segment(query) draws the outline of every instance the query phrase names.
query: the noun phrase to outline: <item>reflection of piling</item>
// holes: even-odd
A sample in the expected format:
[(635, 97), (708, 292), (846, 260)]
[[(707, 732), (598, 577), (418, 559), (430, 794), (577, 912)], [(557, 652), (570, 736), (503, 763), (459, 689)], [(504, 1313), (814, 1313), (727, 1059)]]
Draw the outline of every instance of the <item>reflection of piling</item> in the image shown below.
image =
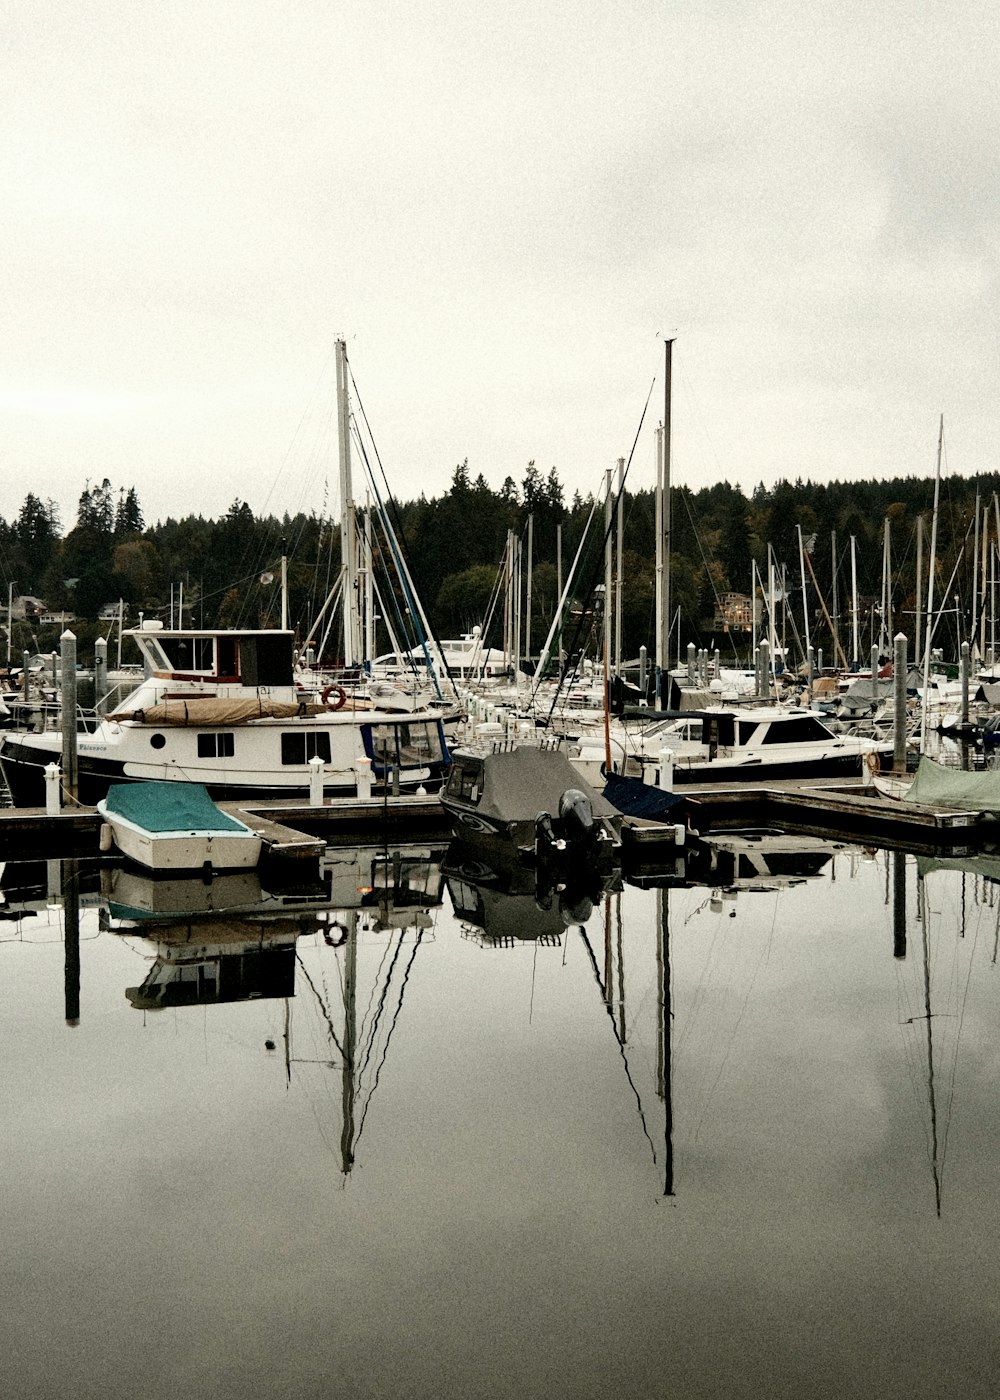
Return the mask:
[(79, 1025), (80, 1011), (80, 957), (79, 934), (79, 863), (75, 860), (64, 860), (62, 871), (62, 893), (64, 908), (64, 944), (65, 950), (64, 981), (65, 1018), (68, 1026)]
[(906, 957), (907, 948), (906, 931), (906, 911), (905, 852), (895, 851), (893, 855), (893, 913), (894, 957), (901, 959)]

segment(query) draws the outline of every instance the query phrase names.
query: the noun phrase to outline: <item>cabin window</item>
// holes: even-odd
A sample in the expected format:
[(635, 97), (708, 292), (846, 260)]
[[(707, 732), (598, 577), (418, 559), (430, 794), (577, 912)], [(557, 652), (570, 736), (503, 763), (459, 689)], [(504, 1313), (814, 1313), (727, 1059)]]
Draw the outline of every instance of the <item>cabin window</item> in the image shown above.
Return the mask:
[(213, 758), (234, 757), (235, 736), (230, 733), (210, 733), (197, 735), (197, 753), (199, 758)]
[(189, 637), (171, 638), (162, 638), (161, 644), (171, 670), (186, 673), (196, 672), (211, 673), (213, 669), (213, 640), (209, 637)]
[(465, 767), (460, 764), (452, 767), (446, 787), (448, 794), (473, 803), (477, 803), (480, 796), (480, 770), (475, 767)]
[(436, 723), (410, 723), (390, 725), (375, 725), (371, 727), (372, 758), (378, 767), (426, 767), (442, 758), (440, 739)]
[(151, 736), (150, 741), (151, 747), (155, 749), (161, 749), (165, 746), (166, 742), (165, 736), (160, 733), (156, 733)]
[(819, 720), (811, 716), (803, 715), (771, 724), (764, 736), (763, 742), (767, 744), (816, 742), (830, 739), (830, 733)]
[(304, 765), (312, 758), (318, 756), (328, 765), (331, 761), (330, 735), (326, 733), (282, 733), (281, 738), (281, 765), (289, 766)]

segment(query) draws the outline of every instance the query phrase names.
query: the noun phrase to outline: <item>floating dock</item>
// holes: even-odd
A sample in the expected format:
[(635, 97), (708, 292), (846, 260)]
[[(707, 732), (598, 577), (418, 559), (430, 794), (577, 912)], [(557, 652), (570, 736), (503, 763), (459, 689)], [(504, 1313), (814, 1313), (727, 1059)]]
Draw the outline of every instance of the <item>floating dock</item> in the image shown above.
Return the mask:
[[(329, 844), (355, 845), (374, 836), (388, 836), (395, 840), (422, 839), (449, 841), (451, 824), (436, 796), (402, 795), (368, 799), (337, 798), (315, 807), (304, 802), (270, 801), (220, 802), (216, 805), (250, 825), (263, 839), (262, 861), (271, 863), (318, 858)], [(50, 815), (44, 808), (0, 808), (0, 858), (37, 859), (98, 855), (102, 817), (93, 806), (75, 806)]]
[[(886, 800), (860, 782), (855, 784), (809, 783), (735, 784), (684, 789), (685, 804), (678, 812), (690, 831), (704, 834), (750, 827), (776, 829), (924, 854), (965, 854), (1000, 843), (1000, 823), (973, 812), (935, 810), (913, 804)], [(300, 801), (226, 802), (218, 804), (256, 829), (263, 837), (266, 862), (280, 862), (316, 858), (328, 844), (351, 845), (374, 838), (449, 840), (452, 826), (436, 795), (403, 795), (372, 798), (333, 798), (316, 807)], [(0, 808), (0, 858), (40, 859), (98, 854), (101, 818), (93, 807), (76, 807), (49, 816), (43, 808)], [(674, 858), (678, 850), (674, 824), (653, 824), (630, 828), (624, 842), (628, 855), (645, 865)]]

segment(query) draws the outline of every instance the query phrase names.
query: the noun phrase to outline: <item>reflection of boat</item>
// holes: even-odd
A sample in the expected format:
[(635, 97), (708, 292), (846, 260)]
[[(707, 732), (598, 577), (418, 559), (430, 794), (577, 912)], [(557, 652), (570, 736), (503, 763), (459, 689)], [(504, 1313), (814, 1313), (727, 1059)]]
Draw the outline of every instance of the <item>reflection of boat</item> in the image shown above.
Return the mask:
[(151, 925), (185, 918), (252, 910), (262, 905), (266, 898), (256, 871), (243, 871), (216, 875), (210, 881), (194, 880), (187, 876), (153, 878), (131, 866), (105, 866), (102, 872), (102, 885), (107, 916), (105, 922), (108, 927), (117, 928), (126, 925)]
[(219, 920), (206, 929), (204, 925), (194, 930), (183, 924), (172, 930), (157, 929), (157, 954), (140, 986), (125, 988), (130, 1005), (144, 1011), (264, 998), (280, 998), (294, 995), (296, 939), (304, 931), (294, 919), (285, 919), (263, 926)]
[(689, 856), (688, 875), (695, 881), (726, 890), (771, 891), (802, 883), (822, 874), (837, 851), (848, 849), (845, 845), (806, 835), (772, 832), (736, 832), (702, 837), (700, 848)]
[(567, 926), (586, 924), (600, 898), (618, 884), (617, 877), (603, 878), (595, 871), (578, 871), (576, 880), (552, 882), (544, 869), (502, 867), (498, 870), (473, 857), (460, 841), (450, 847), (442, 869), (456, 915), (461, 920), (464, 934), (487, 947), (510, 947), (523, 942), (558, 946)]
[(250, 870), (258, 864), (262, 844), (260, 836), (241, 820), (221, 810), (210, 798), (206, 788), (201, 784), (157, 781), (134, 784), (114, 784), (96, 806), (110, 829), (115, 844), (125, 857), (155, 872)]
[(192, 921), (209, 924), (224, 919), (240, 918), (246, 923), (261, 923), (294, 914), (314, 913), (325, 917), (328, 912), (351, 909), (370, 912), (378, 929), (421, 918), (425, 910), (441, 903), (441, 851), (423, 846), (328, 848), (316, 876), (303, 883), (264, 888), (256, 871), (220, 874), (205, 882), (188, 876), (154, 877), (128, 865), (104, 866), (101, 875), (104, 906), (102, 924), (116, 932), (138, 932), (176, 925), (190, 926)]

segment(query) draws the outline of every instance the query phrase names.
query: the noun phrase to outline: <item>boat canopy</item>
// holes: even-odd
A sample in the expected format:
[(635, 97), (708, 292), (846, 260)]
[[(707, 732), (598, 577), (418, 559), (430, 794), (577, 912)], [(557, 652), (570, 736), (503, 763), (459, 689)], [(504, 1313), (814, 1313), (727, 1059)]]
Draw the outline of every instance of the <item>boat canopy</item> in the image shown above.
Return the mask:
[(524, 747), (490, 754), (485, 759), (458, 751), (453, 754), (453, 772), (448, 785), (450, 793), (465, 789), (469, 780), (462, 771), (469, 762), (481, 773), (482, 791), (476, 803), (477, 810), (505, 822), (532, 820), (541, 812), (558, 813), (560, 799), (567, 788), (582, 791), (590, 799), (593, 817), (613, 817), (619, 814), (608, 801), (590, 787), (563, 752)]
[(150, 832), (196, 831), (229, 832), (248, 831), (245, 824), (221, 810), (210, 797), (205, 785), (173, 781), (153, 780), (110, 785), (103, 809), (109, 817), (117, 816)]

